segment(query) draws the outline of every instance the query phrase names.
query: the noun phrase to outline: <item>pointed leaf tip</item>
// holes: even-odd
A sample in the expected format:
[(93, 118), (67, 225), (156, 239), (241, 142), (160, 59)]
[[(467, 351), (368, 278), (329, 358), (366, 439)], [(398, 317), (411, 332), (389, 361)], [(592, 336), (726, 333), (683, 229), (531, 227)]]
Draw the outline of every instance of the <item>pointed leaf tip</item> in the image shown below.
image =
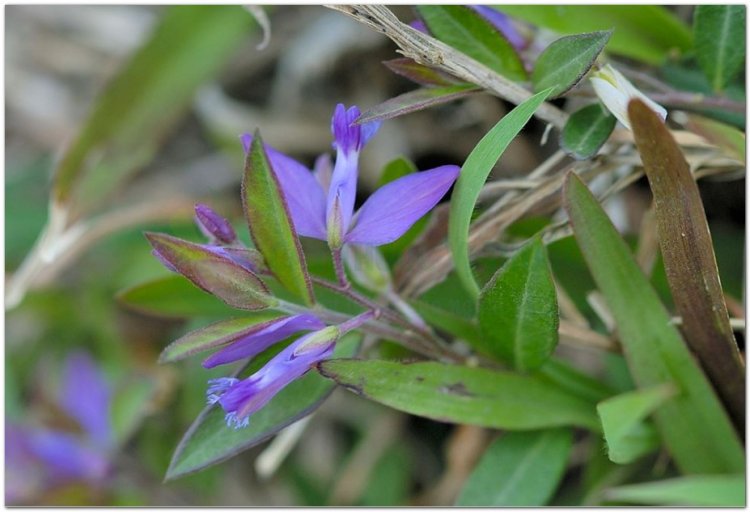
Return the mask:
[(267, 266), (283, 286), (308, 305), (312, 305), (315, 301), (303, 251), (300, 244), (279, 179), (273, 169), (265, 150), (259, 130), (256, 130), (247, 155), (242, 185), (242, 195), (245, 214), (255, 246), (262, 253)]

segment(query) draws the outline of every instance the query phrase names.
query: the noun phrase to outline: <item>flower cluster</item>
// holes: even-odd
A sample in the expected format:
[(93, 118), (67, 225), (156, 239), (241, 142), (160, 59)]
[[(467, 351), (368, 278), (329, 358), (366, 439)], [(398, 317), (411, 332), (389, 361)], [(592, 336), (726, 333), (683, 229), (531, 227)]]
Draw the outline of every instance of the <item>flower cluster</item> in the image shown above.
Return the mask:
[[(355, 124), (360, 112), (357, 107), (346, 108), (339, 103), (334, 111), (331, 126), (336, 154), (335, 164), (331, 165), (328, 157), (320, 156), (313, 171), (267, 144), (264, 149), (286, 205), (296, 235), (327, 241), (335, 260), (342, 255), (363, 254), (399, 238), (418, 220), (433, 208), (451, 187), (458, 176), (459, 168), (452, 164), (408, 175), (393, 181), (373, 193), (358, 211), (354, 212), (360, 152), (379, 129), (379, 123)], [(265, 307), (276, 307), (287, 314), (221, 339), (220, 349), (204, 360), (203, 366), (209, 368), (252, 358), (275, 344), (302, 333), (255, 373), (244, 379), (229, 377), (210, 380), (207, 392), (208, 403), (220, 405), (225, 411), (227, 424), (235, 429), (248, 425), (252, 414), (269, 402), (280, 390), (309, 371), (315, 364), (332, 356), (336, 342), (348, 331), (359, 328), (380, 313), (372, 308), (337, 325), (327, 325), (314, 310), (302, 310), (298, 305), (291, 311), (283, 308), (283, 301), (266, 301)], [(205, 244), (195, 244), (163, 235), (148, 234), (155, 256), (170, 270), (183, 274), (195, 284), (235, 305), (239, 304), (244, 289), (225, 277), (227, 273), (257, 281), (266, 292), (260, 276), (270, 272), (263, 263), (263, 255), (242, 245), (230, 223), (206, 205), (198, 204), (196, 208), (196, 222), (209, 241)], [(253, 136), (246, 134), (240, 137), (246, 153), (250, 153)], [(209, 268), (195, 266), (193, 260), (201, 258), (210, 262)], [(378, 275), (387, 275), (387, 269)]]

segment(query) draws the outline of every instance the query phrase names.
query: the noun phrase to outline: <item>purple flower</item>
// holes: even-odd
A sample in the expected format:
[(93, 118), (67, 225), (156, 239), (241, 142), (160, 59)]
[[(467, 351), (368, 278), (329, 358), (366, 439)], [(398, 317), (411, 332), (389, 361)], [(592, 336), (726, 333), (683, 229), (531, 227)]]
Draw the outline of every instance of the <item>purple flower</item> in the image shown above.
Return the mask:
[(300, 314), (274, 319), (259, 325), (250, 331), (244, 331), (235, 339), (228, 340), (229, 344), (203, 361), (204, 368), (210, 368), (244, 359), (253, 357), (272, 345), (300, 331), (324, 329), (325, 324), (316, 317), (310, 314)]
[[(301, 235), (328, 241), (331, 248), (339, 248), (347, 242), (375, 246), (392, 242), (400, 237), (420, 218), (436, 205), (458, 177), (459, 168), (452, 164), (409, 175), (389, 183), (370, 196), (355, 215), (354, 210), (358, 172), (358, 160), (360, 151), (377, 130), (380, 123), (352, 124), (360, 114), (358, 107), (345, 108), (340, 104), (336, 107), (332, 120), (336, 161), (326, 188), (325, 164), (312, 173), (300, 163), (268, 146), (266, 152), (283, 190), (296, 231)], [(246, 134), (241, 137), (246, 153), (249, 149), (252, 136)]]
[(331, 356), (339, 333), (338, 327), (329, 327), (306, 335), (293, 342), (269, 361), (265, 366), (247, 379), (223, 378), (210, 380), (206, 398), (210, 404), (219, 403), (225, 411), (227, 424), (231, 427), (240, 428), (249, 425), (249, 416), (261, 408), (286, 386), (303, 375), (316, 363)]
[(207, 400), (209, 404), (219, 403), (226, 413), (225, 419), (230, 427), (241, 428), (249, 425), (249, 417), (269, 402), (276, 394), (293, 381), (301, 377), (310, 370), (312, 366), (332, 355), (337, 341), (344, 334), (358, 327), (374, 316), (374, 312), (367, 311), (337, 326), (330, 326), (305, 335), (294, 341), (275, 356), (258, 371), (246, 379), (228, 378), (211, 379), (207, 391)]
[(80, 426), (81, 433), (76, 433), (45, 427), (8, 423), (6, 427), (6, 501), (16, 503), (25, 501), (44, 489), (74, 481), (84, 481), (95, 484), (100, 483), (107, 477), (111, 468), (110, 457), (115, 441), (109, 415), (111, 399), (107, 383), (90, 357), (79, 351), (67, 359), (57, 402), (61, 409)]

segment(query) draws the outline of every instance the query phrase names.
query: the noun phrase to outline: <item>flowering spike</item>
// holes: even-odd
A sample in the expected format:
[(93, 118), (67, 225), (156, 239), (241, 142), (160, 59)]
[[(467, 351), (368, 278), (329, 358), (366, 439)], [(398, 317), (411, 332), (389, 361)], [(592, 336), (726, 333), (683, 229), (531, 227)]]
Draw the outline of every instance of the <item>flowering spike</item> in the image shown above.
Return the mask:
[(214, 240), (226, 244), (230, 244), (236, 241), (237, 237), (235, 232), (229, 221), (220, 215), (207, 205), (198, 202), (195, 206), (195, 217), (196, 223), (201, 230), (210, 240)]

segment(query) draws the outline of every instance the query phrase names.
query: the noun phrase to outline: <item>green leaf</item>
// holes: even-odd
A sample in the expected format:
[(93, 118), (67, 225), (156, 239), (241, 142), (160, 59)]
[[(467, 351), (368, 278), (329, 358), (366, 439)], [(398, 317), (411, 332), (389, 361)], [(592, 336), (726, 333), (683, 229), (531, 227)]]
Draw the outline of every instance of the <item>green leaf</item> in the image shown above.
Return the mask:
[(147, 238), (154, 248), (182, 274), (198, 287), (212, 294), (232, 307), (249, 310), (263, 309), (275, 304), (276, 299), (267, 294), (268, 290), (264, 284), (255, 274), (244, 267), (203, 247), (172, 236), (156, 233), (146, 233)]
[(608, 51), (645, 62), (649, 64), (657, 64), (664, 60), (672, 50), (687, 50), (691, 48), (691, 33), (687, 26), (668, 10), (662, 6), (639, 5), (556, 5), (552, 8), (548, 5), (499, 5), (494, 7), (502, 12), (519, 19), (564, 34), (573, 34), (613, 29), (613, 34), (608, 46)]
[(525, 80), (527, 75), (522, 62), (512, 45), (508, 41), (492, 24), (476, 12), (466, 6), (452, 5), (421, 5), (416, 7), (419, 14), (426, 24), (431, 34), (443, 42), (455, 48), (500, 74), (512, 80), (520, 81)]
[(246, 35), (253, 22), (251, 17), (238, 6), (192, 6), (169, 6), (148, 41), (133, 56), (120, 72), (109, 83), (95, 104), (78, 135), (62, 156), (55, 172), (53, 188), (54, 199), (82, 211), (96, 201), (102, 201), (129, 176), (151, 160), (167, 133), (182, 116), (199, 86), (217, 75), (232, 52)]
[(556, 97), (565, 93), (579, 82), (592, 66), (610, 38), (612, 32), (611, 30), (565, 36), (551, 43), (539, 56), (536, 62), (531, 76), (531, 80), (535, 91), (540, 91), (552, 87), (551, 97)]
[(220, 347), (236, 339), (240, 336), (246, 336), (267, 326), (269, 322), (280, 317), (282, 313), (272, 312), (262, 312), (251, 317), (235, 318), (218, 322), (186, 334), (166, 347), (162, 352), (158, 362), (163, 364), (177, 361), (207, 350)]
[(721, 91), (724, 87), (740, 70), (744, 68), (745, 48), (746, 7), (742, 5), (700, 5), (695, 8), (693, 29), (696, 55), (699, 65), (706, 75), (715, 91)]
[(511, 432), (503, 435), (491, 444), (469, 477), (460, 494), (455, 505), (464, 507), (479, 506), (543, 506), (549, 501), (563, 476), (572, 446), (572, 432), (566, 428), (531, 432)]
[(442, 71), (420, 64), (409, 58), (399, 58), (382, 62), (393, 72), (423, 86), (437, 86), (437, 87), (454, 85), (460, 82), (458, 79)]
[(562, 389), (585, 400), (596, 403), (613, 395), (614, 391), (600, 381), (591, 377), (572, 366), (561, 358), (550, 357), (546, 362), (537, 372), (540, 378), (549, 382)]
[(609, 500), (629, 503), (651, 505), (674, 505), (708, 507), (744, 507), (746, 503), (745, 492), (745, 474), (728, 474), (726, 475), (710, 475), (690, 476), (624, 486), (612, 488), (605, 491), (605, 495)]
[(173, 275), (148, 281), (131, 287), (119, 292), (116, 298), (123, 306), (145, 314), (168, 318), (185, 318), (199, 316), (215, 316), (224, 317), (236, 314), (236, 310), (232, 309), (209, 294), (194, 286), (182, 276)]
[(271, 167), (264, 149), (260, 133), (256, 131), (246, 159), (244, 176), (242, 183), (242, 196), (245, 213), (255, 247), (262, 253), (267, 266), (279, 281), (283, 285), (298, 298), (302, 299), (306, 305), (312, 305), (315, 301), (303, 251), (296, 233), (278, 180)]
[(482, 333), (480, 348), (485, 352), (507, 362), (515, 369), (524, 372), (538, 368), (548, 359), (557, 345), (559, 318), (555, 287), (545, 247), (540, 238), (536, 237), (526, 244), (503, 265), (486, 285), (479, 297), (478, 313), (479, 325)]
[[(217, 405), (212, 405), (205, 408), (187, 431), (177, 448), (170, 463), (165, 479), (170, 480), (195, 472), (228, 459), (270, 438), (283, 428), (308, 415), (318, 408), (332, 391), (335, 386), (312, 370), (301, 378), (291, 383), (281, 391), (265, 406), (251, 416), (249, 426), (236, 430), (227, 426), (223, 409)], [(342, 338), (337, 345), (333, 356), (340, 357), (351, 356), (356, 350), (361, 336), (355, 333), (351, 333)], [(249, 367), (241, 373), (241, 378), (249, 375), (256, 371), (283, 347), (277, 345), (253, 359)]]
[(597, 410), (601, 419), (605, 438), (607, 443), (609, 459), (618, 464), (628, 464), (643, 455), (652, 451), (658, 447), (659, 443), (658, 435), (653, 427), (645, 421), (647, 417), (668, 400), (676, 395), (677, 391), (672, 384), (665, 384), (654, 387), (643, 389), (615, 396), (604, 401), (597, 405)]
[(600, 427), (592, 404), (566, 392), (538, 377), (485, 369), (428, 362), (410, 364), (377, 360), (340, 360), (325, 361), (318, 366), (321, 374), (334, 380), (351, 391), (400, 411), (441, 421), (513, 430), (524, 430), (573, 425), (598, 431)]
[(698, 115), (693, 114), (688, 116), (687, 128), (723, 149), (730, 155), (735, 158), (740, 162), (744, 161), (746, 150), (746, 137), (744, 132), (724, 123), (712, 120)]
[(536, 94), (519, 105), (501, 119), (479, 142), (467, 158), (462, 168), (451, 199), (449, 224), (449, 241), (456, 271), (463, 285), (476, 300), (480, 291), (471, 271), (468, 249), (468, 234), (472, 213), (480, 192), (492, 169), (510, 143), (526, 124), (536, 110), (550, 94), (550, 89)]
[(152, 379), (140, 377), (127, 380), (127, 385), (119, 386), (112, 398), (111, 407), (111, 415), (113, 431), (118, 444), (123, 445), (136, 430), (141, 422), (148, 414), (152, 398), (157, 389), (156, 383)]
[(686, 473), (713, 473), (742, 471), (744, 467), (743, 447), (716, 395), (670, 320), (670, 316), (634, 260), (628, 248), (595, 198), (575, 173), (569, 173), (565, 182), (564, 201), (571, 220), (576, 238), (593, 276), (613, 315), (630, 371), (639, 387), (646, 388), (672, 382), (681, 391), (680, 395), (667, 402), (654, 413), (655, 422), (661, 437), (680, 470)]
[(564, 151), (575, 159), (583, 160), (593, 157), (607, 140), (614, 129), (617, 119), (598, 103), (581, 108), (570, 116), (561, 133), (561, 146)]
[(628, 116), (631, 121), (634, 138), (653, 194), (659, 244), (670, 288), (677, 311), (683, 320), (684, 337), (690, 348), (695, 353), (737, 425), (744, 431), (745, 413), (745, 367), (730, 324), (713, 248), (713, 244), (699, 190), (687, 161), (679, 145), (661, 120), (653, 111), (640, 101), (631, 101), (628, 107)]
[(356, 120), (356, 124), (360, 124), (394, 118), (426, 109), (436, 105), (447, 103), (480, 91), (480, 87), (470, 84), (459, 84), (442, 87), (434, 87), (417, 89), (389, 99), (367, 110)]
[(479, 346), (481, 342), (481, 334), (478, 326), (472, 321), (463, 316), (425, 302), (414, 299), (408, 302), (422, 318), (430, 325), (446, 332), (457, 338), (465, 340), (473, 346)]
[(416, 165), (410, 160), (404, 157), (397, 157), (386, 164), (383, 169), (377, 184), (378, 188), (383, 186), (397, 179), (418, 171)]

